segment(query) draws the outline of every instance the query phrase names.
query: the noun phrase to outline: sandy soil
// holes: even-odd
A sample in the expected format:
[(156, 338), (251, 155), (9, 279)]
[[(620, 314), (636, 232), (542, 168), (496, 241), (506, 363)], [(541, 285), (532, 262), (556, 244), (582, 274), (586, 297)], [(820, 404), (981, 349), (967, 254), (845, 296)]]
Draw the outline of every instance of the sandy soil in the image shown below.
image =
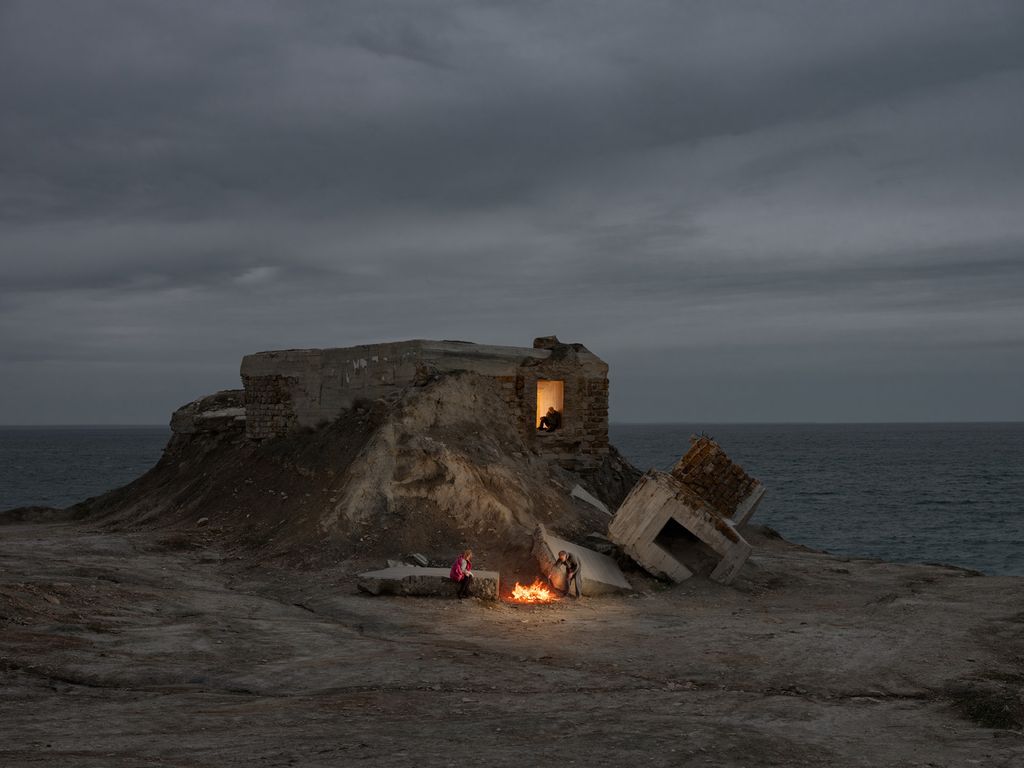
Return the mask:
[(227, 766), (462, 765), (925, 766), (1024, 766), (1021, 687), (1024, 680), (1024, 578), (980, 578), (956, 569), (835, 558), (755, 535), (756, 553), (735, 589), (697, 581), (670, 588), (642, 579), (640, 595), (531, 607), (453, 600), (371, 597), (357, 593), (351, 574), (361, 563), (347, 561), (327, 570), (298, 571), (253, 565), (179, 540), (59, 524), (13, 524), (0, 527), (0, 766)]

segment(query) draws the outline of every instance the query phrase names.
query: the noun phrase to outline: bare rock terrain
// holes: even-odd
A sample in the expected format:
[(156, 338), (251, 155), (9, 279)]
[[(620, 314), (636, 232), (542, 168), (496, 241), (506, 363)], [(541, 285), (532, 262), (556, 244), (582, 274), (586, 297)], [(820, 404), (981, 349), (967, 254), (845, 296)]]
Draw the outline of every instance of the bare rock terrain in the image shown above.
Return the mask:
[(579, 473), (532, 452), (493, 379), (460, 372), (420, 383), (373, 402), (357, 403), (334, 420), (260, 442), (246, 439), (241, 392), (224, 391), (182, 407), (172, 418), (173, 436), (155, 468), (127, 486), (63, 510), (24, 508), (0, 514), (0, 766), (125, 767), (546, 765), (759, 766), (925, 766), (1017, 768), (1024, 764), (1024, 578), (990, 578), (952, 567), (897, 565), (829, 556), (785, 542), (766, 529), (743, 529), (755, 552), (730, 587), (697, 576), (676, 587), (652, 579), (622, 559), (636, 593), (534, 606), (480, 600), (371, 596), (358, 591), (355, 575), (413, 551), (442, 564), (464, 545), (473, 546), (478, 570), (500, 570), (504, 590), (540, 574), (529, 548), (538, 523), (575, 542), (599, 542), (615, 509), (640, 475), (612, 449), (598, 466)]
[(754, 532), (755, 554), (733, 588), (697, 579), (672, 588), (633, 573), (637, 595), (533, 605), (360, 595), (351, 574), (378, 561), (348, 559), (310, 569), (263, 564), (219, 548), (210, 530), (129, 532), (85, 524), (13, 522), (0, 527), (0, 766), (195, 766), (452, 765), (522, 766), (538, 764), (692, 766), (973, 766), (1016, 768), (1024, 763), (1024, 578), (980, 577), (952, 567), (899, 565), (827, 556)]

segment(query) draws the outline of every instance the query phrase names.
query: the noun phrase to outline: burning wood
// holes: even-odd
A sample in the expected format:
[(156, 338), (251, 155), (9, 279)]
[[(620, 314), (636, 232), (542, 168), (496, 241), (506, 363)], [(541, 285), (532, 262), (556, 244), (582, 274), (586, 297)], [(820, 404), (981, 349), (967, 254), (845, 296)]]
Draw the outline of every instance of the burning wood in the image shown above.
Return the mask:
[(556, 595), (539, 579), (529, 586), (523, 586), (517, 581), (511, 593), (511, 601), (519, 603), (542, 603), (551, 602), (557, 600)]

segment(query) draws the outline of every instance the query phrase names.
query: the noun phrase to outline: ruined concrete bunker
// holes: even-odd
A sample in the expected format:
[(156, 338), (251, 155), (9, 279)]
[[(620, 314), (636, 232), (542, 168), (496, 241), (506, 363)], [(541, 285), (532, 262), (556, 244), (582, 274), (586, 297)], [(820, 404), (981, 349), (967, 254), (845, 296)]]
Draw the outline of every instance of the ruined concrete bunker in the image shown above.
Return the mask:
[(720, 446), (707, 436), (691, 437), (691, 448), (668, 473), (651, 470), (644, 475), (620, 506), (609, 526), (609, 537), (648, 572), (678, 582), (688, 579), (698, 570), (708, 567), (710, 579), (728, 584), (735, 579), (753, 549), (738, 531), (752, 516), (765, 492), (764, 486), (729, 459)]
[[(459, 341), (416, 340), (330, 349), (299, 349), (261, 352), (244, 357), (240, 368), (244, 389), (246, 437), (255, 441), (284, 435), (303, 427), (313, 427), (331, 421), (361, 401), (393, 398), (409, 387), (421, 386), (437, 376), (465, 371), (495, 380), (509, 409), (506, 416), (514, 421), (533, 451), (575, 471), (598, 465), (608, 453), (608, 365), (581, 344), (566, 344), (551, 336), (536, 339), (532, 347), (491, 346)], [(540, 419), (550, 406), (562, 414), (558, 430), (539, 432)]]

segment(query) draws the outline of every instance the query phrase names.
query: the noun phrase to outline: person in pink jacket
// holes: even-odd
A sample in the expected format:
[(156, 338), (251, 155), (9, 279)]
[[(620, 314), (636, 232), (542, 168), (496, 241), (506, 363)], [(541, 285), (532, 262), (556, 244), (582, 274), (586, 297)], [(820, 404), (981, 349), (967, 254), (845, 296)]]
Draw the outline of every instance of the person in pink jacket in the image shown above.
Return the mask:
[(467, 549), (456, 558), (451, 568), (450, 575), (450, 579), (458, 584), (458, 590), (457, 594), (460, 599), (465, 598), (470, 596), (470, 587), (473, 579), (472, 568), (472, 550)]

